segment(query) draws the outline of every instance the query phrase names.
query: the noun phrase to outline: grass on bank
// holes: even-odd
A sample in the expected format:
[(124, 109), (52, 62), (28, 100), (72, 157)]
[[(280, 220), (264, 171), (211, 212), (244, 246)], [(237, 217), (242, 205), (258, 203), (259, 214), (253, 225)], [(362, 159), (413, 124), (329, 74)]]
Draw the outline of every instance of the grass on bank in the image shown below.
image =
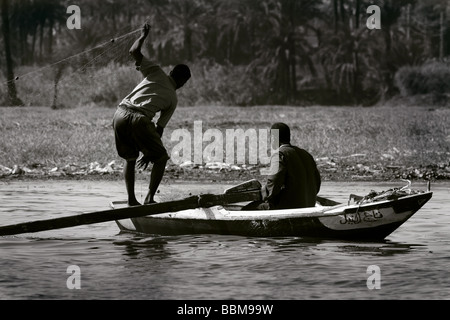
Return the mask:
[[(171, 141), (172, 132), (181, 127), (193, 134), (194, 121), (202, 121), (204, 131), (217, 128), (223, 132), (228, 129), (268, 129), (273, 122), (285, 122), (291, 127), (294, 144), (306, 149), (316, 158), (343, 159), (348, 158), (351, 164), (353, 155), (364, 155), (357, 160), (363, 165), (422, 166), (442, 164), (446, 166), (450, 166), (450, 142), (449, 121), (450, 109), (446, 108), (429, 109), (422, 107), (306, 107), (267, 106), (251, 107), (179, 107), (166, 129), (163, 140), (169, 153), (180, 141)], [(12, 168), (14, 165), (31, 166), (42, 165), (60, 167), (70, 164), (108, 163), (114, 160), (122, 162), (116, 153), (113, 133), (111, 124), (115, 108), (95, 107), (81, 107), (69, 109), (54, 110), (46, 107), (2, 107), (0, 111), (0, 165)], [(204, 146), (212, 143), (207, 141)]]

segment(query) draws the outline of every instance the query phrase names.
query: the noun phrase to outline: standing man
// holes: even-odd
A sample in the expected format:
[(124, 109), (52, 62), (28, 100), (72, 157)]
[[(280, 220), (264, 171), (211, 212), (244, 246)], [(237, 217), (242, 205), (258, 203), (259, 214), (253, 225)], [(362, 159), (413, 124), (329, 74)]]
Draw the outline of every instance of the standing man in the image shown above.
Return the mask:
[[(168, 75), (157, 65), (147, 59), (141, 52), (142, 45), (147, 37), (151, 28), (147, 23), (142, 28), (140, 37), (133, 45), (130, 50), (130, 54), (135, 59), (137, 68), (144, 77), (143, 81), (121, 102), (114, 116), (113, 124), (116, 146), (119, 156), (125, 159), (124, 174), (125, 182), (128, 195), (128, 206), (140, 205), (135, 196), (135, 167), (146, 169), (149, 163), (154, 163), (151, 173), (149, 189), (144, 204), (155, 203), (154, 198), (164, 174), (169, 156), (161, 140), (165, 128), (172, 116), (177, 106), (176, 90), (180, 88), (190, 79), (191, 75), (189, 68), (182, 64), (176, 66)], [(152, 118), (160, 111), (160, 116), (155, 126)], [(143, 155), (138, 159), (140, 151)]]

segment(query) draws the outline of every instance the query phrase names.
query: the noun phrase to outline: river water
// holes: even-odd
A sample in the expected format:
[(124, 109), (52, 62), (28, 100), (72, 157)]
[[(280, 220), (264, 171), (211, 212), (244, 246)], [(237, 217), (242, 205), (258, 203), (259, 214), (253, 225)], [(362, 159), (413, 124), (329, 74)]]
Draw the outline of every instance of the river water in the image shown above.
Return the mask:
[[(0, 237), (0, 299), (12, 300), (33, 299), (88, 299), (229, 300), (381, 299), (450, 299), (450, 182), (432, 184), (433, 198), (421, 210), (383, 242), (363, 242), (331, 240), (307, 240), (295, 237), (275, 238), (253, 238), (233, 236), (204, 235), (163, 237), (121, 233), (114, 222), (16, 236)], [(109, 201), (125, 200), (125, 189), (122, 181), (0, 181), (0, 225), (5, 225), (108, 209)], [(320, 195), (345, 203), (350, 193), (365, 195), (372, 190), (379, 191), (401, 186), (405, 183), (324, 182)], [(198, 193), (221, 193), (228, 185), (166, 183), (161, 186), (160, 201), (183, 198)], [(379, 289), (368, 289), (369, 266), (377, 266), (379, 270)], [(137, 181), (136, 188), (138, 199), (145, 197), (146, 181)], [(426, 190), (426, 183), (416, 182), (412, 188)]]

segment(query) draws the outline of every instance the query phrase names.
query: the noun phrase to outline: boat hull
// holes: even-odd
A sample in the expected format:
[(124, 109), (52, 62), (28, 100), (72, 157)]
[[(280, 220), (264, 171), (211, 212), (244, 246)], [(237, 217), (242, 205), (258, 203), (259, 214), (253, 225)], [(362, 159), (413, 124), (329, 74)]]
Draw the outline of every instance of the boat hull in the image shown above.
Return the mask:
[(212, 234), (257, 237), (283, 237), (287, 236), (321, 238), (380, 240), (385, 238), (398, 228), (420, 209), (432, 196), (431, 192), (420, 193), (395, 200), (388, 200), (358, 205), (341, 205), (330, 207), (318, 207), (302, 209), (267, 211), (242, 211), (228, 210), (220, 206), (209, 208), (202, 208), (117, 221), (117, 223), (121, 230), (160, 235)]

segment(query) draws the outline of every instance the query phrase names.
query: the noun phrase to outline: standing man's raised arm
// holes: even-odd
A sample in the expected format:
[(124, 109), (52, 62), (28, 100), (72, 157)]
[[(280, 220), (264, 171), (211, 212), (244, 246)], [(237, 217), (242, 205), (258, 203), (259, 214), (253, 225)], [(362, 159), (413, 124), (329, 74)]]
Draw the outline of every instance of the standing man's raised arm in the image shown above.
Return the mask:
[(141, 51), (142, 46), (149, 33), (151, 26), (147, 23), (142, 27), (141, 31), (141, 35), (138, 40), (136, 40), (130, 49), (129, 53), (132, 55), (136, 62), (137, 67), (138, 66), (140, 65), (143, 58)]

